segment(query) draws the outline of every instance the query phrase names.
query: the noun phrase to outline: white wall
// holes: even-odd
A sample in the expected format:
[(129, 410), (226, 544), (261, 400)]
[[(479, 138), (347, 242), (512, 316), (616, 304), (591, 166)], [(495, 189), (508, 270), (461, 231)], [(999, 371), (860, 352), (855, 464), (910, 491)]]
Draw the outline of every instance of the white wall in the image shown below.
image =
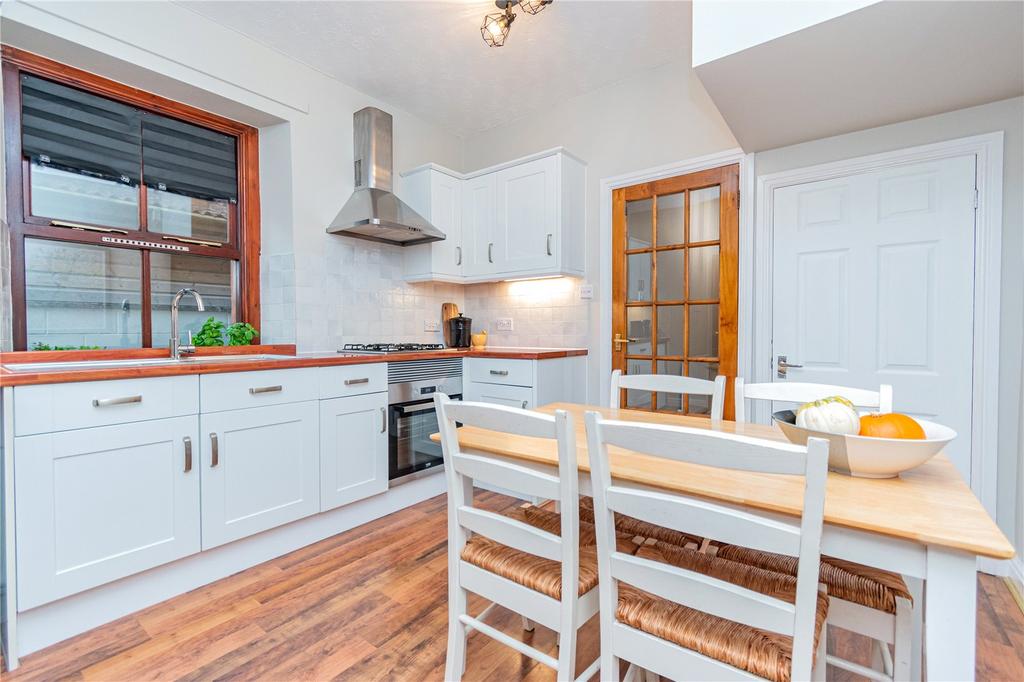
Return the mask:
[[(599, 186), (601, 179), (736, 147), (734, 139), (687, 62), (674, 62), (561, 103), (521, 121), (509, 121), (500, 127), (465, 139), (465, 168), (472, 169), (484, 167), (554, 146), (564, 146), (587, 163), (586, 248), (586, 280), (598, 289), (602, 278), (611, 274), (601, 272), (599, 260), (600, 200)], [(559, 306), (562, 321), (579, 319), (585, 309), (587, 321), (585, 341), (588, 348), (588, 394), (590, 402), (600, 402), (598, 354), (600, 346), (608, 341), (601, 336), (599, 325), (599, 300), (580, 301), (577, 295), (575, 306)], [(467, 288), (467, 298), (486, 310), (500, 309), (504, 304), (501, 299), (481, 300), (472, 286)]]
[(1024, 343), (1024, 190), (1024, 99), (1019, 97), (989, 104), (758, 153), (756, 159), (757, 174), (764, 175), (775, 172), (995, 131), (1004, 131), (1003, 224), (1002, 239), (999, 415), (998, 454), (998, 522), (1017, 547), (1024, 548), (1024, 527), (1016, 529), (1017, 503), (1024, 495), (1024, 483), (1021, 478), (1022, 445), (1020, 441), (1022, 347)]

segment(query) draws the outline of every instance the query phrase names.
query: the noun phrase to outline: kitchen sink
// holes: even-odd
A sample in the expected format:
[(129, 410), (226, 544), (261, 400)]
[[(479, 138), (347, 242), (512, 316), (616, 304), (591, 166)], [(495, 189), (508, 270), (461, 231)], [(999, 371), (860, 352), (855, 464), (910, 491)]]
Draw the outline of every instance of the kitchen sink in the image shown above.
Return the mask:
[(240, 364), (259, 361), (294, 359), (292, 355), (258, 354), (248, 355), (224, 355), (183, 357), (177, 360), (169, 358), (111, 360), (23, 363), (3, 364), (4, 368), (14, 372), (65, 371), (152, 367), (167, 366), (236, 363)]

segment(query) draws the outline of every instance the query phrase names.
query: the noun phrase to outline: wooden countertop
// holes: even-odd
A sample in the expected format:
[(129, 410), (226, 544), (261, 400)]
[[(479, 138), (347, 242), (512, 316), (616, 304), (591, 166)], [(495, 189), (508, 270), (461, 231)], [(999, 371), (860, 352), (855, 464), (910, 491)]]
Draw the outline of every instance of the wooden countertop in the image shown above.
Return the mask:
[[(830, 472), (828, 477), (825, 513), (825, 523), (966, 551), (981, 556), (1003, 559), (1014, 557), (1014, 548), (982, 506), (947, 456), (941, 453), (927, 463), (892, 479), (864, 479)], [(614, 448), (610, 449), (612, 477), (717, 500), (793, 515), (800, 514), (803, 491), (802, 479), (798, 477), (730, 471), (662, 460)], [(608, 418), (718, 430), (785, 442), (785, 436), (773, 426), (724, 422), (714, 425), (707, 419), (631, 410), (620, 410), (557, 402), (539, 409), (550, 414), (559, 408), (568, 411), (574, 419), (580, 472), (589, 472), (584, 419), (584, 412), (596, 409)], [(557, 464), (557, 447), (554, 441), (504, 434), (472, 427), (459, 428), (460, 443), (465, 447), (544, 464)]]
[(223, 355), (259, 354), (290, 355), (289, 358), (237, 362), (204, 363), (192, 360), (178, 365), (165, 365), (126, 367), (109, 367), (78, 370), (30, 371), (11, 371), (6, 365), (22, 363), (61, 362), (99, 360), (154, 359), (168, 357), (167, 349), (145, 349), (78, 351), (31, 351), (0, 354), (0, 387), (9, 386), (181, 375), (186, 374), (207, 374), (292, 368), (408, 361), (433, 358), (468, 357), (538, 360), (587, 355), (587, 349), (571, 348), (540, 348), (488, 347), (484, 349), (450, 349), (435, 351), (367, 355), (330, 353), (316, 353), (296, 354), (295, 345), (261, 345), (233, 347), (200, 348), (196, 357)]

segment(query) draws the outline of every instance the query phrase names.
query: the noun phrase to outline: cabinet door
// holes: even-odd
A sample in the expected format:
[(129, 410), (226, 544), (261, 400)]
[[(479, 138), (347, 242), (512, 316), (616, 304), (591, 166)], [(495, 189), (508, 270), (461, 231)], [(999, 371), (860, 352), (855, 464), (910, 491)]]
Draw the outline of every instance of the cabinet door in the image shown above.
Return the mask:
[(495, 272), (506, 273), (552, 268), (556, 264), (557, 232), (559, 223), (557, 214), (558, 166), (556, 157), (550, 156), (498, 171), (496, 181), (496, 201), (497, 213), (494, 240)]
[(203, 549), (209, 549), (316, 513), (319, 509), (318, 466), (318, 401), (309, 401), (202, 415), (201, 419), (202, 467), (202, 517)]
[(470, 382), (467, 386), (465, 400), (503, 405), (523, 409), (531, 409), (535, 406), (534, 395), (534, 389), (530, 387), (515, 386)]
[(495, 193), (496, 173), (491, 173), (464, 181), (463, 186), (462, 240), (463, 244), (463, 274), (467, 276), (476, 276), (495, 272), (494, 255), (494, 230), (496, 219)]
[(433, 171), (431, 181), (431, 212), (428, 220), (445, 233), (447, 239), (431, 243), (434, 273), (454, 277), (461, 277), (465, 259), (462, 242), (462, 222), (461, 181), (439, 172)]
[(181, 417), (15, 438), (15, 497), (19, 611), (27, 609), (169, 562), (200, 550), (200, 473), (198, 469), (198, 416)]
[(388, 485), (387, 393), (378, 393), (320, 401), (320, 446), (321, 512), (387, 491)]

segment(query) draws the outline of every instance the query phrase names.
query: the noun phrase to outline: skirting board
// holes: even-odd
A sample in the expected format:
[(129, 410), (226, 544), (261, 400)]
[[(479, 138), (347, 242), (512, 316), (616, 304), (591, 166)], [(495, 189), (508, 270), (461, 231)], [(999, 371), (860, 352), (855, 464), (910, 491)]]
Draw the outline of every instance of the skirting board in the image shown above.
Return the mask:
[(1010, 563), (1010, 570), (1007, 579), (1013, 593), (1015, 599), (1024, 613), (1024, 557), (1016, 556)]
[(175, 562), (18, 614), (17, 620), (18, 655), (23, 656), (136, 611), (379, 518), (443, 493), (446, 489), (445, 475), (434, 475), (415, 480), (376, 496), (324, 513), (318, 514), (266, 532), (184, 558)]

